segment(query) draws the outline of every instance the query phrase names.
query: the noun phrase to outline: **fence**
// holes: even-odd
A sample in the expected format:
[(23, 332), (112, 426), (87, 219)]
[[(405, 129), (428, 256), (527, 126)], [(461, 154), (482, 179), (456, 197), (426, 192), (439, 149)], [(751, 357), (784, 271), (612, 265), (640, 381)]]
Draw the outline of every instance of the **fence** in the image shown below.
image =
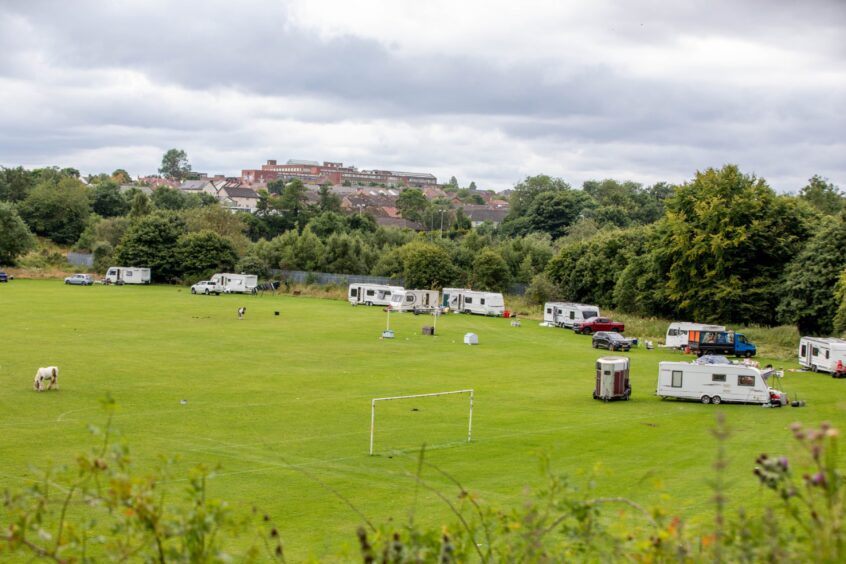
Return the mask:
[(94, 260), (93, 254), (85, 253), (69, 252), (67, 255), (67, 262), (73, 265), (89, 267), (93, 266)]

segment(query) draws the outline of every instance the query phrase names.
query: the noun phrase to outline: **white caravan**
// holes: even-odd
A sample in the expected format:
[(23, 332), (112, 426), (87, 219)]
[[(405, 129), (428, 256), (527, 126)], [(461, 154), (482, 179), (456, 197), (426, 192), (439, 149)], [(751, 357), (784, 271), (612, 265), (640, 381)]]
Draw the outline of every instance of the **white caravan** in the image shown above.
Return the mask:
[(846, 376), (846, 341), (836, 338), (801, 337), (799, 348), (799, 365), (815, 372), (820, 371), (830, 373), (836, 377)]
[(487, 292), (456, 288), (443, 288), (443, 294), (442, 305), (453, 311), (463, 313), (471, 313), (480, 315), (497, 316), (503, 316), (505, 309), (504, 300), (501, 293)]
[(106, 284), (114, 284), (118, 285), (129, 284), (150, 284), (151, 278), (151, 272), (149, 268), (124, 267), (114, 266), (108, 269), (103, 281)]
[(600, 315), (599, 307), (595, 305), (582, 304), (565, 302), (549, 302), (544, 305), (544, 322), (551, 324), (557, 327), (575, 328), (575, 325), (591, 317), (596, 317)]
[(669, 325), (665, 338), (665, 348), (671, 348), (684, 349), (688, 344), (688, 333), (691, 331), (726, 331), (726, 327), (719, 325), (715, 325), (686, 322), (674, 322)]
[(754, 367), (741, 364), (702, 364), (682, 362), (665, 362), (659, 362), (659, 371), (656, 394), (662, 398), (675, 398), (695, 400), (706, 404), (728, 402), (784, 405), (788, 402), (785, 394), (768, 386), (767, 379), (777, 374), (770, 368), (762, 370)]
[(353, 283), (348, 287), (348, 301), (353, 305), (363, 304), (370, 306), (374, 305), (381, 306), (386, 306), (391, 305), (391, 300), (394, 294), (404, 294), (404, 288), (399, 286), (393, 286), (377, 284)]
[(439, 292), (435, 290), (406, 290), (403, 292), (393, 293), (391, 297), (390, 307), (392, 311), (397, 311), (402, 312), (406, 311), (421, 312), (431, 312), (438, 308), (439, 302)]
[(258, 284), (258, 277), (255, 275), (226, 273), (219, 273), (213, 275), (209, 280), (222, 287), (224, 293), (256, 293), (256, 289)]

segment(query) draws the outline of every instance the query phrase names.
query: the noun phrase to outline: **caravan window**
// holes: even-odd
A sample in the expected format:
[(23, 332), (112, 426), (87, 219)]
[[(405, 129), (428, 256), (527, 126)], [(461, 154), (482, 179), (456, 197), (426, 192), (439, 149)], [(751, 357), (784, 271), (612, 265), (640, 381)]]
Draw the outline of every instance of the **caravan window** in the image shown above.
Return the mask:
[(752, 375), (738, 375), (738, 386), (744, 386), (751, 387), (755, 385), (755, 377)]
[(569, 317), (571, 320), (575, 318), (575, 312), (571, 310), (569, 313)]
[(671, 387), (678, 388), (682, 388), (683, 375), (683, 371), (672, 371), (672, 376)]
[(803, 344), (802, 343), (800, 351), (800, 355), (804, 357), (806, 354), (807, 349), (807, 345)]
[(350, 291), (350, 296), (353, 297), (357, 297), (357, 290), (356, 288), (352, 288)]
[(546, 308), (546, 313), (551, 314), (552, 312), (552, 308)]
[(472, 304), (472, 298), (470, 297), (466, 297), (465, 299), (465, 303), (468, 304)]
[(485, 305), (485, 300), (486, 299), (482, 298), (480, 300), (480, 305)]
[(132, 271), (127, 271), (125, 274), (126, 277), (132, 277)]
[(726, 382), (726, 375), (724, 374), (713, 374), (712, 377), (712, 382)]
[(825, 352), (825, 358), (828, 359), (830, 358), (830, 352), (831, 351), (827, 350)]
[(411, 303), (414, 301), (414, 296), (412, 295), (407, 295), (406, 298), (406, 302)]
[(677, 329), (669, 329), (668, 334), (668, 336), (678, 336), (679, 332)]
[(366, 295), (369, 296), (373, 296), (375, 295), (375, 291), (371, 289), (369, 289), (366, 291)]
[(598, 316), (598, 311), (595, 311), (587, 310), (582, 312), (583, 319), (587, 319)]
[(812, 355), (814, 356), (818, 356), (819, 354), (819, 350), (817, 347), (813, 347), (812, 350)]

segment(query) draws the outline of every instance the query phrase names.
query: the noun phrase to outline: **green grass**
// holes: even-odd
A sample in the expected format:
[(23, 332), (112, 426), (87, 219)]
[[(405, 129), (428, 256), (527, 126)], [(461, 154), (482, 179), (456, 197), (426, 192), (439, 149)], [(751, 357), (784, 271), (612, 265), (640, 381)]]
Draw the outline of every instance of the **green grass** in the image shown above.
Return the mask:
[[(390, 321), (397, 339), (380, 340), (387, 316), (379, 308), (351, 307), (344, 302), (292, 296), (194, 296), (180, 287), (67, 287), (56, 281), (17, 280), (0, 286), (0, 432), (0, 487), (21, 488), (31, 476), (29, 467), (66, 462), (92, 444), (85, 425), (103, 423), (98, 400), (110, 391), (121, 406), (114, 422), (140, 466), (153, 465), (158, 454), (179, 454), (184, 469), (199, 463), (221, 466), (212, 483), (212, 492), (246, 511), (254, 503), (274, 518), (294, 562), (309, 556), (325, 559), (346, 547), (353, 551), (358, 516), (328, 488), (336, 490), (375, 522), (406, 518), (414, 503), (413, 474), (417, 447), (429, 444), (428, 460), (455, 476), (483, 499), (498, 506), (518, 504), (526, 485), (540, 485), (539, 454), (547, 454), (554, 469), (585, 481), (593, 475), (599, 495), (620, 495), (648, 505), (661, 503), (687, 518), (706, 519), (711, 509), (709, 484), (716, 446), (709, 434), (717, 410), (725, 413), (733, 433), (729, 443), (728, 495), (731, 505), (759, 506), (766, 498), (751, 472), (757, 453), (794, 453), (788, 428), (793, 421), (846, 423), (846, 383), (818, 374), (787, 373), (783, 386), (809, 402), (805, 409), (770, 409), (740, 405), (709, 406), (657, 399), (654, 395), (658, 361), (690, 358), (673, 352), (636, 350), (631, 353), (633, 401), (604, 404), (591, 399), (594, 360), (601, 354), (590, 347), (590, 338), (524, 320), (521, 328), (510, 327), (509, 320), (450, 315), (438, 319), (436, 338), (419, 334), (432, 318), (393, 314)], [(367, 456), (371, 398), (475, 388), (473, 443), (466, 444), (466, 396), (379, 404), (375, 456)], [(436, 496), (421, 492), (416, 513), (430, 524), (454, 521)], [(31, 390), (36, 368), (59, 365), (61, 392), (39, 394)], [(453, 488), (432, 472), (423, 476), (452, 496)], [(462, 336), (470, 330), (480, 335), (478, 347), (462, 345)], [(246, 320), (236, 320), (237, 306), (247, 306)]]

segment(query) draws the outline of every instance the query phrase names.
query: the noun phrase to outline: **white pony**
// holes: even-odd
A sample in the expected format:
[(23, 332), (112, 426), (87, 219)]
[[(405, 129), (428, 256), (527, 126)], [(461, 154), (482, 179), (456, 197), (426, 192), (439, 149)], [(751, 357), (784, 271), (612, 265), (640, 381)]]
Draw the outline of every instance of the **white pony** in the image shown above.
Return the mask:
[(39, 392), (43, 390), (45, 381), (50, 381), (46, 389), (49, 390), (55, 387), (58, 391), (58, 382), (57, 384), (59, 369), (55, 366), (48, 367), (43, 367), (38, 369), (34, 379), (34, 389)]

